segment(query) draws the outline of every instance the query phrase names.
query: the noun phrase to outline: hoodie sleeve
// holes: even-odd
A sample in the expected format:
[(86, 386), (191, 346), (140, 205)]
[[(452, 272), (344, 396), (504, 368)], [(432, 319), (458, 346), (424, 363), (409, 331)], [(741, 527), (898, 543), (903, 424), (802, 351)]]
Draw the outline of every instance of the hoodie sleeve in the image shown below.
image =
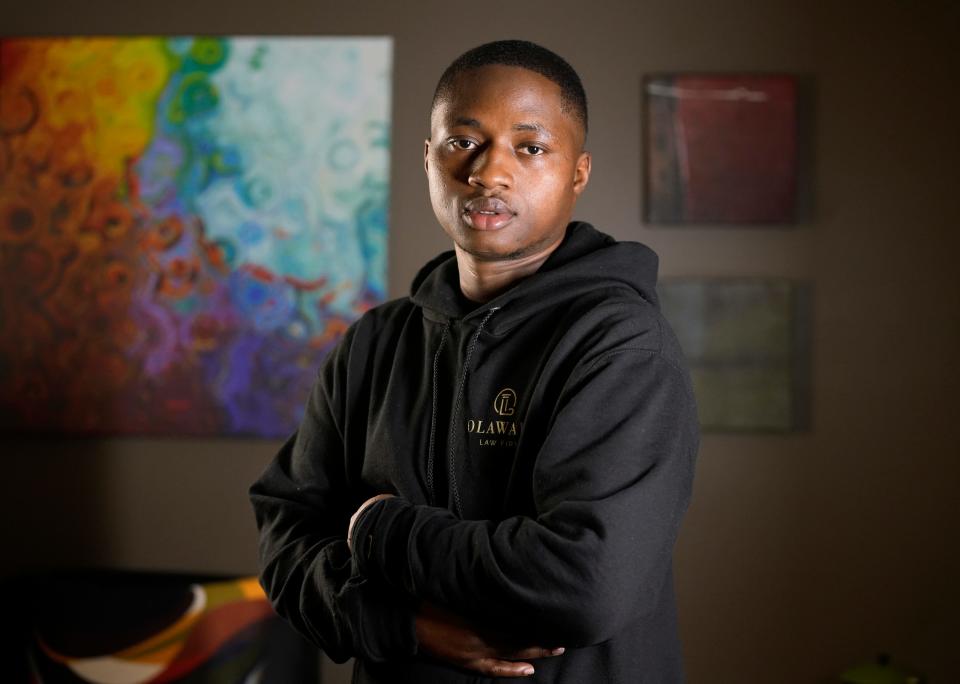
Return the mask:
[(342, 404), (345, 400), (346, 362), (350, 340), (349, 334), (328, 358), (310, 396), (301, 425), (249, 491), (260, 533), (259, 554), (262, 584), (276, 611), (338, 663), (356, 655), (374, 661), (414, 654), (416, 649), (411, 602), (379, 581), (357, 575), (345, 538), (349, 520), (359, 503), (347, 483)]
[(505, 627), (540, 645), (584, 646), (608, 640), (630, 621), (658, 607), (659, 593), (668, 583), (674, 541), (691, 493), (694, 459), (698, 444), (698, 422), (688, 374), (655, 352), (641, 349), (619, 349), (605, 353), (570, 378), (558, 402), (552, 426), (537, 456), (532, 479), (537, 517), (513, 517), (500, 521), (462, 521), (445, 509), (413, 505), (398, 498), (382, 501), (372, 506), (355, 527), (354, 556), (364, 576), (380, 579), (409, 595), (437, 602), (474, 619)]

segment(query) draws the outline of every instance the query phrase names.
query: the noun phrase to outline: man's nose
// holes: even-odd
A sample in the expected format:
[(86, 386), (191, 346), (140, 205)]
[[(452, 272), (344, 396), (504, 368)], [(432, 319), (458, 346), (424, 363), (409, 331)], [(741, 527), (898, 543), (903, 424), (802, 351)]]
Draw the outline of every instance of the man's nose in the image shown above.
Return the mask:
[(489, 189), (510, 187), (513, 181), (512, 168), (514, 161), (513, 150), (492, 144), (488, 144), (479, 151), (474, 158), (470, 168), (468, 184)]

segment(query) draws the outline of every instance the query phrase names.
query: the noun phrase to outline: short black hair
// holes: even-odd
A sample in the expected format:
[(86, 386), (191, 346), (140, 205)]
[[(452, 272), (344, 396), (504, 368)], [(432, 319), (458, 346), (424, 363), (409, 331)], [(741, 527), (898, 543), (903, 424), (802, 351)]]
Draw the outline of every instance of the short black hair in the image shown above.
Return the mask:
[(484, 44), (465, 52), (450, 64), (443, 73), (437, 85), (431, 107), (431, 112), (441, 99), (448, 95), (458, 77), (464, 72), (472, 69), (493, 65), (516, 66), (538, 73), (560, 86), (562, 109), (582, 124), (585, 135), (588, 127), (587, 98), (579, 76), (569, 63), (553, 52), (532, 42), (521, 40), (502, 40)]

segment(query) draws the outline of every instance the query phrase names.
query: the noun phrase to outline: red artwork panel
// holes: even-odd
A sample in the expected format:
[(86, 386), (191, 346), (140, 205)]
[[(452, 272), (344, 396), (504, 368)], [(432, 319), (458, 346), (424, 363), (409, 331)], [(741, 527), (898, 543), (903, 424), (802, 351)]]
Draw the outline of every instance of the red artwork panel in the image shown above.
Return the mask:
[(791, 223), (795, 217), (797, 174), (797, 89), (795, 77), (775, 75), (738, 76), (734, 75), (678, 76), (652, 77), (645, 82), (647, 171), (646, 220), (655, 223)]

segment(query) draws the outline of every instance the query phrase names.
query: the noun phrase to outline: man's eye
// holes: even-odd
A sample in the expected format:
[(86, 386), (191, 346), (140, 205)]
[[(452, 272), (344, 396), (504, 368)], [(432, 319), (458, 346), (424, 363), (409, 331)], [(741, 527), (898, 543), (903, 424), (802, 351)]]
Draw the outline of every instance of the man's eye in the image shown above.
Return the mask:
[(473, 141), (466, 139), (457, 139), (452, 141), (452, 144), (456, 149), (465, 150), (473, 149), (476, 145)]
[(535, 156), (538, 155), (543, 154), (544, 150), (543, 148), (537, 145), (524, 145), (522, 149), (527, 154)]

